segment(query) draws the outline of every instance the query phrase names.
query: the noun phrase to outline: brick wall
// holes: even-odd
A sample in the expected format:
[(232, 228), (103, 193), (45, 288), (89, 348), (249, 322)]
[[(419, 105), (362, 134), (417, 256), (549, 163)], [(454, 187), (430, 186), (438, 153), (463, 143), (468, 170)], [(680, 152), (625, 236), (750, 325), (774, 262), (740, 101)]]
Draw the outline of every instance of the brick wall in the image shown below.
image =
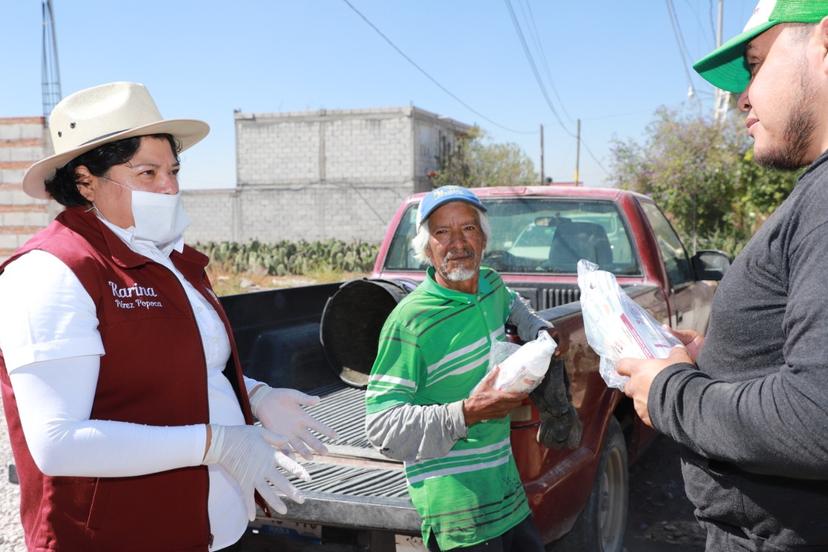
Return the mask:
[(47, 225), (61, 209), (54, 201), (35, 200), (24, 193), (21, 184), (25, 170), (33, 163), (51, 153), (51, 147), (43, 117), (18, 117), (14, 118), (0, 118), (0, 259), (4, 259), (36, 232)]

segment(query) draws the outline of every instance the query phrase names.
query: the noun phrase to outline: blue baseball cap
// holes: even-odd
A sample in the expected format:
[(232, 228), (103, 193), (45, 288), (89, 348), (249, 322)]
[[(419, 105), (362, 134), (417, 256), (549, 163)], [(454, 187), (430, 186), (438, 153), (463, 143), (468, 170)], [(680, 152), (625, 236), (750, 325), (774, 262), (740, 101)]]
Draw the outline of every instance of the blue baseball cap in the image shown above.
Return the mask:
[(476, 195), (469, 189), (461, 186), (453, 185), (447, 185), (433, 190), (424, 196), (419, 205), (417, 215), (417, 228), (438, 208), (447, 203), (455, 201), (460, 201), (468, 203), (485, 213), (487, 209)]

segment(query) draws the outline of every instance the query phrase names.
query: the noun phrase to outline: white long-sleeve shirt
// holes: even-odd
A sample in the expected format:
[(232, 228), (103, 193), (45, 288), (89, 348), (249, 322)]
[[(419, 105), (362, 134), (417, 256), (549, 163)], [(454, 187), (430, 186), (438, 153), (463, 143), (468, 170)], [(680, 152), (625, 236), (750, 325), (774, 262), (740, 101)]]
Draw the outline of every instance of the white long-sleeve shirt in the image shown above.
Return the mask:
[[(29, 252), (8, 265), (0, 278), (0, 345), (16, 398), (23, 431), (32, 456), (39, 468), (47, 475), (101, 477), (136, 476), (180, 467), (200, 465), (204, 454), (206, 436), (204, 425), (165, 427), (89, 419), (98, 376), (100, 356), (104, 354), (94, 302), (71, 269), (51, 254), (38, 250)], [(211, 423), (226, 425), (244, 425), (244, 418), (230, 383), (222, 373), (230, 356), (229, 340), (222, 321), (213, 308), (177, 270), (169, 258), (172, 249), (181, 250), (182, 242), (160, 250), (150, 242), (134, 239), (132, 232), (102, 221), (134, 251), (167, 267), (181, 283), (192, 307), (202, 340), (207, 369), (209, 414)], [(214, 551), (238, 541), (247, 526), (244, 504), (237, 484), (219, 466), (209, 466), (209, 489), (208, 508)], [(248, 393), (260, 382), (245, 377)]]

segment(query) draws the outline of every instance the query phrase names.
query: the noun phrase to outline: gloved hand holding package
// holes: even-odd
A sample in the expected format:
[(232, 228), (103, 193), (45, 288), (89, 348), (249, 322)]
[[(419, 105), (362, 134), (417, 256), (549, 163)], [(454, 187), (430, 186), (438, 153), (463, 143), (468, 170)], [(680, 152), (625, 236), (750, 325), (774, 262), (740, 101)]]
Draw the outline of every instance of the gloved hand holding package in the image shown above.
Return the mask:
[(512, 392), (528, 393), (535, 389), (545, 376), (551, 359), (557, 347), (556, 341), (544, 330), (539, 337), (520, 346), (506, 342), (496, 342), (492, 345), (490, 369), (499, 365), (500, 369), (494, 384), (495, 389)]
[(664, 329), (652, 316), (626, 295), (617, 283), (614, 275), (606, 271), (598, 270), (598, 265), (582, 259), (577, 264), (579, 285), (581, 292), (580, 298), (587, 341), (594, 351), (600, 355), (599, 372), (608, 386), (622, 390), (629, 378), (618, 374), (613, 364), (622, 358), (666, 358), (673, 347), (681, 345), (680, 341)]

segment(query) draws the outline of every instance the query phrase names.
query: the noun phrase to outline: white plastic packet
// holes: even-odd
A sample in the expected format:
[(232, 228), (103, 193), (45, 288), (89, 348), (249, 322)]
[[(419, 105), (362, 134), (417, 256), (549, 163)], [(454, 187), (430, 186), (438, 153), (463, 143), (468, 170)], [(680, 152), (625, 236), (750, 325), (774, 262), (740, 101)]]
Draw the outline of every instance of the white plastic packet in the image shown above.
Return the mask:
[(528, 393), (535, 389), (543, 379), (547, 371), (552, 356), (557, 348), (557, 344), (547, 332), (543, 332), (539, 337), (520, 346), (506, 342), (494, 342), (491, 348), (489, 370), (499, 365), (500, 370), (493, 385), (495, 389), (512, 392)]
[(500, 341), (497, 340), (493, 341), (490, 349), (487, 373), (492, 371), (495, 367), (499, 365), (511, 355), (518, 351), (522, 347), (519, 344), (508, 341)]
[(680, 341), (667, 331), (646, 311), (624, 293), (618, 285), (614, 275), (606, 271), (599, 270), (597, 265), (583, 259), (577, 263), (578, 281), (581, 292), (580, 298), (587, 342), (600, 357), (599, 371), (607, 386), (622, 390), (629, 378), (618, 374), (614, 363), (623, 358), (666, 358), (673, 347), (681, 345)]

